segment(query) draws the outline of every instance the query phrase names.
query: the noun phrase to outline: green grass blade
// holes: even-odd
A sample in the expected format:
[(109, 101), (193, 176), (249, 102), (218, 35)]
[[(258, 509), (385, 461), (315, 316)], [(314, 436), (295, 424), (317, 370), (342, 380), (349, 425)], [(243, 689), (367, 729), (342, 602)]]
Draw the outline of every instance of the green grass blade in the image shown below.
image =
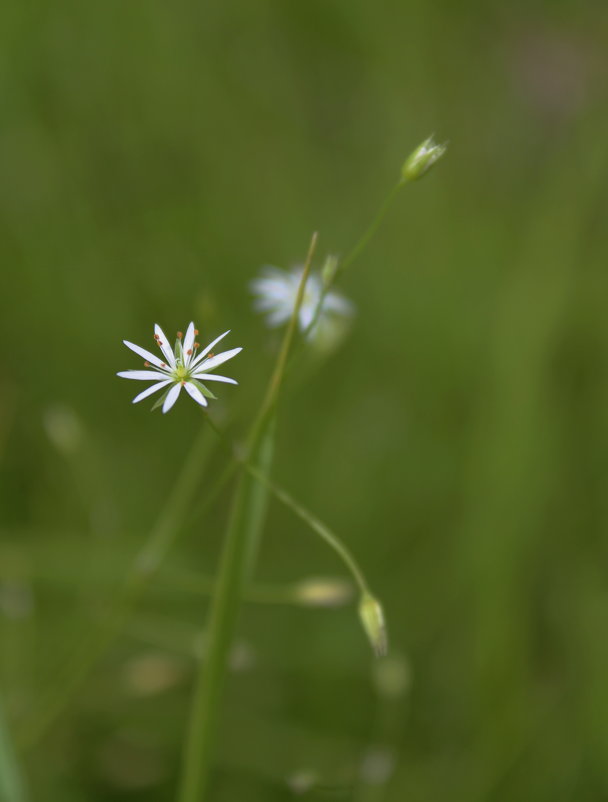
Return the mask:
[[(244, 470), (239, 478), (233, 501), (221, 559), (217, 591), (212, 603), (207, 634), (208, 644), (207, 660), (201, 666), (192, 706), (189, 731), (184, 750), (182, 774), (178, 796), (179, 802), (200, 802), (205, 799), (216, 738), (216, 732), (228, 655), (236, 626), (237, 617), (247, 578), (257, 549), (267, 498), (267, 489), (261, 490), (253, 476)], [(252, 426), (248, 444), (247, 461), (255, 465), (265, 460), (268, 464), (272, 455), (276, 409), (288, 359), (298, 325), (298, 317), (318, 238), (316, 232), (312, 237), (291, 318), (283, 340), (264, 400)]]
[(0, 698), (0, 801), (5, 802), (26, 802), (27, 798), (24, 781), (22, 776), (5, 716), (2, 701)]

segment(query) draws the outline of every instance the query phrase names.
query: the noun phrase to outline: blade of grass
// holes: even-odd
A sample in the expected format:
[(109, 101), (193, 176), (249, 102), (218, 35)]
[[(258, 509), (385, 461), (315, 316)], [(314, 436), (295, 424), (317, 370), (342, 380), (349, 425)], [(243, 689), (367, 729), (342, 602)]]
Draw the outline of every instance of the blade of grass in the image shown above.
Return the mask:
[[(201, 662), (192, 706), (189, 730), (184, 750), (182, 773), (178, 798), (180, 802), (201, 802), (206, 796), (228, 655), (236, 627), (237, 617), (245, 584), (252, 565), (263, 520), (267, 490), (247, 472), (242, 472), (239, 478), (232, 505), (219, 571), (218, 587), (211, 606), (207, 636), (207, 660)], [(255, 465), (268, 464), (271, 457), (275, 414), (286, 365), (296, 332), (298, 316), (317, 243), (317, 233), (312, 237), (291, 318), (282, 343), (263, 403), (252, 427), (247, 449), (247, 460)]]
[(6, 719), (2, 701), (0, 697), (0, 799), (4, 802), (26, 802), (27, 798), (24, 781), (21, 772)]
[(400, 180), (388, 193), (376, 214), (367, 228), (344, 259), (338, 261), (336, 268), (329, 280), (324, 280), (319, 299), (313, 316), (303, 333), (303, 340), (312, 332), (318, 321), (327, 295), (339, 275), (344, 272), (366, 247), (377, 231), (401, 189), (406, 183)]

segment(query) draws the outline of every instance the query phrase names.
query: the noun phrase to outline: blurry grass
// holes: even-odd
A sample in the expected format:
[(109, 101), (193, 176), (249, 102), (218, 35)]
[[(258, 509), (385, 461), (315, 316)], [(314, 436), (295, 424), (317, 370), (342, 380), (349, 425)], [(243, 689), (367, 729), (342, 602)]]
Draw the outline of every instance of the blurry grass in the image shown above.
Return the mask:
[[(409, 711), (399, 715), (396, 770), (384, 798), (593, 802), (608, 795), (608, 716), (605, 676), (607, 470), (606, 181), (605, 10), (595, 3), (416, 3), (375, 7), (362, 2), (194, 6), (185, 2), (84, 5), (63, 0), (51, 7), (10, 2), (0, 8), (0, 89), (5, 100), (0, 138), (0, 361), (0, 503), (2, 511), (1, 677), (11, 729), (27, 715), (60, 651), (83, 626), (153, 522), (191, 440), (197, 417), (185, 404), (164, 420), (135, 407), (112, 373), (127, 366), (122, 338), (140, 341), (155, 320), (178, 329), (192, 316), (209, 334), (231, 325), (245, 344), (237, 394), (218, 403), (237, 438), (258, 403), (272, 350), (267, 333), (251, 313), (245, 284), (263, 262), (294, 262), (311, 230), (321, 229), (320, 251), (347, 252), (373, 213), (410, 147), (431, 132), (450, 140), (450, 158), (392, 210), (373, 245), (341, 285), (360, 310), (351, 339), (289, 400), (278, 435), (277, 476), (348, 538), (387, 604), (391, 635), (413, 667)], [(216, 799), (285, 800), (285, 775), (307, 767), (349, 788), (373, 728), (375, 704), (367, 672), (367, 649), (347, 612), (249, 606), (240, 630), (257, 655), (256, 668), (231, 677)], [(129, 703), (117, 691), (121, 669), (147, 647), (125, 634), (98, 669), (61, 726), (26, 762), (36, 800), (170, 799), (187, 707), (189, 674), (171, 690)], [(275, 584), (335, 570), (334, 558), (301, 531), (288, 512), (273, 504), (256, 581)], [(227, 498), (222, 496), (216, 511), (188, 525), (175, 565), (214, 575)], [(203, 601), (153, 590), (140, 620), (165, 615), (177, 634), (201, 620)], [(73, 411), (83, 427), (80, 449), (69, 460), (47, 439), (44, 418), (58, 404)], [(40, 558), (48, 581), (27, 571)], [(116, 767), (120, 750), (138, 759)]]
[(0, 797), (7, 802), (26, 802), (27, 798), (19, 764), (8, 728), (2, 703), (0, 699)]

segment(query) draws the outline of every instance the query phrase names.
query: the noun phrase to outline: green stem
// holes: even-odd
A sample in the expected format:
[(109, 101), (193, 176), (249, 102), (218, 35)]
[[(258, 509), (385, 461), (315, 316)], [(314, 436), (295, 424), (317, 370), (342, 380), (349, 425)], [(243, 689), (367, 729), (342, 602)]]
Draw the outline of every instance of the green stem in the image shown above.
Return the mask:
[(312, 266), (312, 262), (318, 239), (318, 235), (316, 231), (312, 236), (304, 268), (297, 293), (293, 311), (290, 319), (267, 391), (259, 413), (252, 428), (251, 441), (254, 442), (259, 435), (259, 430), (263, 428), (268, 418), (274, 411), (286, 369), (289, 355), (298, 327), (299, 313), (304, 297), (306, 285)]
[(256, 480), (264, 486), (281, 502), (302, 520), (334, 550), (346, 566), (362, 593), (371, 593), (370, 589), (362, 571), (353, 554), (337, 535), (323, 522), (310, 511), (297, 501), (285, 490), (271, 479), (266, 471), (261, 470), (251, 462), (240, 457), (226, 436), (209, 416), (208, 421), (210, 426), (234, 456)]
[(307, 337), (317, 324), (327, 295), (334, 283), (338, 275), (346, 270), (350, 265), (364, 249), (373, 237), (386, 215), (401, 188), (406, 182), (400, 180), (391, 190), (384, 200), (372, 221), (361, 237), (344, 259), (340, 261), (331, 280), (324, 283), (313, 317), (303, 333), (303, 340)]
[[(259, 487), (251, 475), (243, 471), (239, 478), (233, 502), (220, 565), (217, 590), (212, 601), (207, 636), (206, 660), (201, 662), (192, 706), (189, 731), (184, 751), (181, 781), (178, 797), (179, 802), (200, 802), (206, 797), (228, 655), (236, 627), (237, 617), (252, 558), (252, 544), (258, 540), (261, 524)], [(256, 464), (268, 448), (267, 438), (272, 438), (271, 426), (289, 354), (297, 328), (298, 316), (311, 266), (317, 240), (316, 232), (312, 237), (295, 304), (266, 394), (248, 440), (247, 461)]]
[[(79, 640), (79, 644), (71, 658), (66, 673), (46, 691), (37, 706), (36, 714), (23, 728), (19, 735), (19, 745), (23, 748), (30, 748), (42, 737), (65, 708), (88, 674), (118, 633), (180, 532), (185, 513), (198, 487), (203, 469), (211, 452), (212, 442), (206, 435), (203, 426), (178, 477), (163, 511), (142, 549), (129, 568), (119, 591), (110, 604), (99, 626)], [(226, 482), (235, 471), (234, 464), (228, 466), (206, 497), (207, 508), (212, 504)]]
[(364, 249), (373, 237), (386, 215), (397, 195), (400, 189), (405, 185), (401, 179), (391, 190), (384, 200), (372, 221), (362, 236), (343, 260), (339, 264), (335, 275), (344, 272)]
[(270, 490), (277, 499), (290, 509), (330, 546), (345, 564), (362, 593), (370, 593), (369, 586), (361, 569), (352, 553), (336, 534), (310, 511), (294, 499), (289, 493), (279, 486), (260, 470), (250, 463), (246, 463), (245, 467), (249, 473)]

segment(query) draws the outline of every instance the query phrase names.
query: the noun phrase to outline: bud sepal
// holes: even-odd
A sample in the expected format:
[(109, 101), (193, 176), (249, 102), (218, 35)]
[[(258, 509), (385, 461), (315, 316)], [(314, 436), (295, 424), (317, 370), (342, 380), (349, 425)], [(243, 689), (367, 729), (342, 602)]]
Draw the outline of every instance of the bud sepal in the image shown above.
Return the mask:
[(382, 657), (386, 655), (388, 650), (388, 637), (384, 614), (382, 606), (376, 598), (366, 591), (362, 594), (359, 605), (359, 615), (365, 632), (369, 640), (376, 657)]
[(447, 150), (447, 144), (437, 144), (431, 136), (419, 145), (410, 155), (404, 163), (401, 171), (402, 183), (420, 179), (424, 175), (444, 156)]

